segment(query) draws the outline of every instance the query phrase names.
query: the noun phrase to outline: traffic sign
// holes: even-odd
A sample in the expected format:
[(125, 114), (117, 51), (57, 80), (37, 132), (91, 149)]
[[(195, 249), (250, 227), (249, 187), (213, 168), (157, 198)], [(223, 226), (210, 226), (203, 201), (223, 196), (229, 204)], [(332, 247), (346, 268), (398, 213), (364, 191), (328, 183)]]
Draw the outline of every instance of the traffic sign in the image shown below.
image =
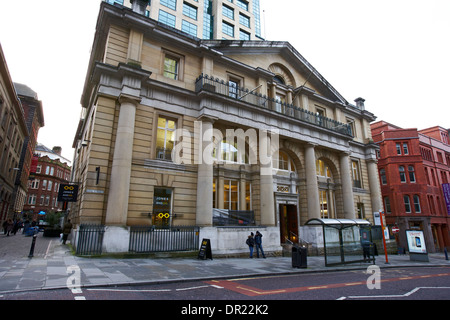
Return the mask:
[(392, 233), (397, 233), (401, 230), (396, 226), (393, 226), (391, 230), (392, 230)]

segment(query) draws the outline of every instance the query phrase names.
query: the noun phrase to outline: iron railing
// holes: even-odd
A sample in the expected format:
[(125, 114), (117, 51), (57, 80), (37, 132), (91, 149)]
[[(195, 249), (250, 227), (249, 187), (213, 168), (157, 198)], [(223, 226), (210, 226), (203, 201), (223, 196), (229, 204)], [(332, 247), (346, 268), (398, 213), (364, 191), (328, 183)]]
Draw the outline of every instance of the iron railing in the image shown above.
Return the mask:
[(237, 87), (217, 78), (216, 78), (203, 74), (196, 79), (196, 92), (205, 91), (228, 97), (228, 98), (248, 103), (259, 107), (277, 112), (304, 122), (342, 134), (352, 137), (351, 126), (323, 116), (319, 114), (308, 111), (291, 104), (286, 103), (266, 96), (245, 88)]
[(78, 238), (76, 250), (76, 255), (100, 255), (102, 252), (103, 237), (105, 230), (105, 225), (89, 224), (81, 224), (79, 228), (78, 234)]
[(165, 252), (180, 251), (191, 251), (199, 249), (199, 227), (195, 226), (173, 226), (165, 228), (158, 228), (154, 226), (132, 226), (130, 229), (130, 233), (129, 252), (140, 253)]

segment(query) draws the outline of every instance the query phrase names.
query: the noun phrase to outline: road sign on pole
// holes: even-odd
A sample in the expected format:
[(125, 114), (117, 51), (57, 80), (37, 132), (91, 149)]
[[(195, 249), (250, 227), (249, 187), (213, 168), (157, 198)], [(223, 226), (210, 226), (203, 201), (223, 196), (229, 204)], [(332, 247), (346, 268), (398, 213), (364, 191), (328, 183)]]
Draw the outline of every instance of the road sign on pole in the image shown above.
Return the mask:
[(380, 211), (380, 218), (382, 233), (383, 239), (383, 243), (385, 255), (386, 264), (389, 264), (388, 259), (387, 251), (386, 246), (385, 234), (384, 230), (385, 218), (384, 212)]

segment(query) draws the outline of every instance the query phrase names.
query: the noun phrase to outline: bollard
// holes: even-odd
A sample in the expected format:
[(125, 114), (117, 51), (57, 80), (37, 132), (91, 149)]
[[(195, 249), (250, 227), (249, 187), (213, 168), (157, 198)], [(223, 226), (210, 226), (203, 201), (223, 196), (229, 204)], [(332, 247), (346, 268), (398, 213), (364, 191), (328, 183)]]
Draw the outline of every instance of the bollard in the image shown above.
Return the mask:
[(38, 234), (34, 233), (31, 246), (29, 256), (27, 257), (31, 258), (33, 257), (34, 251), (37, 235)]
[(445, 260), (448, 260), (448, 255), (447, 248), (444, 248)]

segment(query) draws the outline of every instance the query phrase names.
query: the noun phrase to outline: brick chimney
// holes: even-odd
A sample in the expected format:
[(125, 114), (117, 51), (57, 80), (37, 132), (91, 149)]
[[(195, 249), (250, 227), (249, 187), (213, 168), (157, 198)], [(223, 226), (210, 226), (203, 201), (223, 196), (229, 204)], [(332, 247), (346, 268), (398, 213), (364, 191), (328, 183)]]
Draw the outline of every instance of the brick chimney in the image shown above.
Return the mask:
[(132, 10), (137, 13), (144, 15), (148, 4), (149, 4), (149, 1), (147, 0), (130, 0), (130, 1), (132, 5)]
[(59, 146), (54, 146), (52, 150), (53, 152), (61, 156), (62, 148)]
[(356, 107), (360, 109), (361, 110), (365, 110), (365, 104), (364, 106), (365, 99), (364, 99), (360, 97), (354, 100), (356, 103)]

